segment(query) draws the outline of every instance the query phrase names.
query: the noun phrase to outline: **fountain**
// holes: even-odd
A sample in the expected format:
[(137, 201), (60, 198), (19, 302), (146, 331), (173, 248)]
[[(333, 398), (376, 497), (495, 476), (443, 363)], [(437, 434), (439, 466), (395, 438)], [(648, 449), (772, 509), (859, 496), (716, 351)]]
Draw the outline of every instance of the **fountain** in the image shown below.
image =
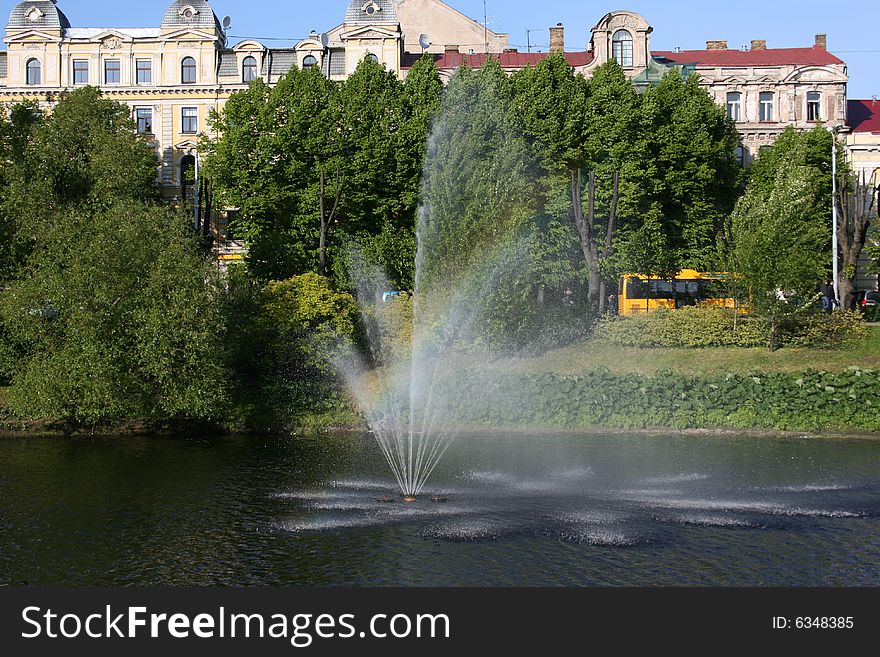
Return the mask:
[[(528, 312), (515, 302), (522, 289), (528, 289), (529, 231), (534, 215), (528, 150), (524, 140), (511, 130), (498, 79), (480, 82), (483, 72), (462, 72), (447, 91), (429, 140), (423, 180), (422, 204), (418, 218), (415, 288), (413, 296), (390, 296), (383, 273), (354, 251), (351, 260), (365, 319), (369, 355), (362, 358), (352, 352), (340, 360), (340, 369), (366, 417), (406, 502), (413, 502), (425, 490), (426, 483), (468, 419), (458, 412), (466, 395), (472, 404), (476, 387), (469, 373), (483, 371), (503, 354), (514, 327), (520, 327)], [(434, 495), (434, 502), (447, 501), (443, 496)]]

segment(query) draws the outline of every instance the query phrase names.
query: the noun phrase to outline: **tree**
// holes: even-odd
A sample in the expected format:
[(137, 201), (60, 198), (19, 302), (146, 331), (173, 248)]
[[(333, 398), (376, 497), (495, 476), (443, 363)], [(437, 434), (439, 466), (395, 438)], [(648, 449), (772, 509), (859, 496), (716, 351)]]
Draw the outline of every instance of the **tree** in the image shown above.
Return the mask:
[(217, 418), (221, 414), (226, 385), (225, 358), (217, 348), (223, 341), (222, 287), (186, 219), (175, 212), (128, 199), (85, 216), (78, 207), (61, 208), (53, 218), (57, 229), (40, 237), (27, 261), (28, 275), (12, 282), (0, 295), (0, 319), (14, 353), (8, 404), (22, 417), (59, 419), (88, 424), (128, 419)]
[(768, 318), (770, 323), (769, 347), (773, 352), (776, 348), (778, 330), (782, 321), (810, 309), (810, 302), (815, 296), (815, 286), (826, 270), (827, 262), (824, 251), (828, 238), (827, 222), (816, 222), (810, 192), (814, 172), (805, 163), (805, 149), (793, 149), (786, 157), (775, 156), (776, 178), (767, 195), (766, 179), (760, 178), (751, 183), (737, 205), (731, 220), (731, 259), (742, 285), (748, 292), (748, 306), (755, 312)]
[[(716, 240), (741, 193), (744, 173), (734, 154), (740, 140), (735, 125), (700, 85), (696, 75), (685, 78), (676, 70), (664, 75), (658, 86), (647, 89), (642, 100), (641, 117), (644, 143), (647, 149), (643, 184), (647, 197), (646, 208), (651, 210), (652, 222), (660, 222), (665, 239), (665, 245), (671, 252), (668, 256), (660, 257), (659, 261), (674, 261), (676, 270), (687, 267), (704, 270), (712, 265)], [(640, 273), (662, 273), (648, 271)]]
[(844, 179), (839, 181), (836, 201), (838, 212), (838, 233), (840, 250), (843, 257), (843, 276), (841, 280), (841, 302), (843, 308), (855, 308), (857, 293), (855, 281), (861, 255), (867, 244), (868, 233), (873, 219), (877, 216), (876, 200), (877, 190), (875, 174), (869, 179), (864, 172), (860, 175), (847, 175)]
[(23, 259), (22, 246), (18, 239), (18, 222), (16, 218), (17, 213), (8, 211), (7, 206), (9, 202), (9, 187), (13, 180), (13, 172), (24, 163), (28, 146), (34, 132), (44, 119), (36, 103), (23, 103), (0, 109), (0, 171), (0, 287), (13, 276)]

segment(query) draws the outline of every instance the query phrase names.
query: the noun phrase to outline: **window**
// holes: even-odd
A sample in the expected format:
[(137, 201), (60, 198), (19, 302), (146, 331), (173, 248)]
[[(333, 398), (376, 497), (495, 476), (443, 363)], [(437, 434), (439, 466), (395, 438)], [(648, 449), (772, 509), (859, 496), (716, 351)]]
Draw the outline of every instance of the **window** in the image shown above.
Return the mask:
[(41, 84), (41, 65), (39, 61), (35, 59), (31, 59), (27, 61), (26, 68), (26, 80), (28, 85), (37, 85)]
[(148, 108), (137, 108), (136, 112), (137, 130), (139, 134), (153, 134), (152, 121), (152, 109)]
[(760, 92), (760, 113), (759, 120), (762, 122), (772, 122), (775, 120), (774, 111), (774, 92)]
[(814, 122), (822, 121), (821, 102), (821, 94), (818, 92), (807, 92), (807, 121)]
[(303, 69), (310, 69), (318, 64), (317, 58), (312, 55), (307, 55), (303, 60)]
[(152, 84), (152, 64), (151, 60), (136, 60), (136, 79), (138, 85)]
[(87, 60), (73, 60), (73, 83), (79, 85), (85, 85), (89, 83), (89, 64)]
[(736, 161), (741, 167), (745, 167), (745, 150), (742, 145), (738, 145), (736, 149)]
[(742, 94), (739, 92), (729, 92), (727, 95), (727, 108), (728, 118), (734, 121), (741, 121), (742, 113)]
[[(196, 158), (192, 155), (185, 155), (180, 159), (179, 166), (180, 175), (181, 197), (184, 199), (188, 199), (194, 189), (196, 168)], [(189, 200), (195, 201), (194, 198)]]
[(247, 83), (257, 79), (257, 62), (254, 56), (248, 56), (243, 61), (243, 82)]
[(120, 60), (105, 60), (104, 71), (104, 80), (105, 84), (119, 84), (121, 81), (121, 67)]
[(181, 132), (184, 134), (198, 134), (198, 108), (182, 108), (182, 125)]
[(195, 84), (196, 82), (197, 68), (195, 59), (191, 57), (187, 57), (182, 60), (181, 69), (181, 79), (183, 84)]
[(625, 30), (620, 30), (615, 32), (612, 38), (612, 56), (618, 63), (622, 67), (633, 67), (633, 39), (631, 34)]
[(375, 54), (371, 53), (367, 53), (366, 57), (365, 58), (370, 61), (377, 63), (379, 62), (379, 59)]

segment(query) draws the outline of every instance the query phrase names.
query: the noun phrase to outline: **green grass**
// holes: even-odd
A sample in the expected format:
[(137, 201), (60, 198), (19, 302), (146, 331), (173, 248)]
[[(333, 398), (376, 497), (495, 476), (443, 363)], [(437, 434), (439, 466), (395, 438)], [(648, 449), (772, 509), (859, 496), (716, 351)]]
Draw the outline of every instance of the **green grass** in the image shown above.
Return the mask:
[(551, 351), (535, 359), (516, 359), (499, 366), (503, 370), (536, 373), (550, 372), (562, 375), (575, 375), (590, 369), (606, 368), (612, 372), (650, 374), (665, 370), (694, 375), (722, 372), (745, 373), (752, 371), (773, 372), (801, 372), (809, 369), (832, 372), (845, 370), (852, 366), (880, 369), (880, 327), (872, 326), (869, 330), (869, 336), (844, 348), (829, 350), (811, 348), (783, 349), (771, 354), (767, 349), (718, 348), (693, 349), (677, 348), (629, 348), (604, 345), (589, 342)]

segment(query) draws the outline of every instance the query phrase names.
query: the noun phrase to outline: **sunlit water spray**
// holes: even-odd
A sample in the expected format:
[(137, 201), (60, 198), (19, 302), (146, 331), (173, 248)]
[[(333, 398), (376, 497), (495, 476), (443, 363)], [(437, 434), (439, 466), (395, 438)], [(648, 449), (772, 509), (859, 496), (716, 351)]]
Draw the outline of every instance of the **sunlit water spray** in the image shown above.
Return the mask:
[(418, 216), (414, 297), (382, 299), (389, 286), (380, 270), (355, 251), (350, 261), (367, 330), (368, 357), (351, 355), (342, 359), (340, 369), (363, 412), (402, 493), (411, 498), (420, 495), (467, 420), (458, 413), (466, 395), (472, 407), (479, 392), (474, 376), (499, 356), (498, 345), (491, 344), (500, 324), (518, 326), (522, 310), (509, 300), (527, 287), (528, 228), (534, 214), (528, 151), (521, 137), (510, 132), (501, 96), (491, 82), (482, 85), (475, 79), (483, 73), (471, 72), (450, 86), (429, 138), (423, 180), (422, 206)]

